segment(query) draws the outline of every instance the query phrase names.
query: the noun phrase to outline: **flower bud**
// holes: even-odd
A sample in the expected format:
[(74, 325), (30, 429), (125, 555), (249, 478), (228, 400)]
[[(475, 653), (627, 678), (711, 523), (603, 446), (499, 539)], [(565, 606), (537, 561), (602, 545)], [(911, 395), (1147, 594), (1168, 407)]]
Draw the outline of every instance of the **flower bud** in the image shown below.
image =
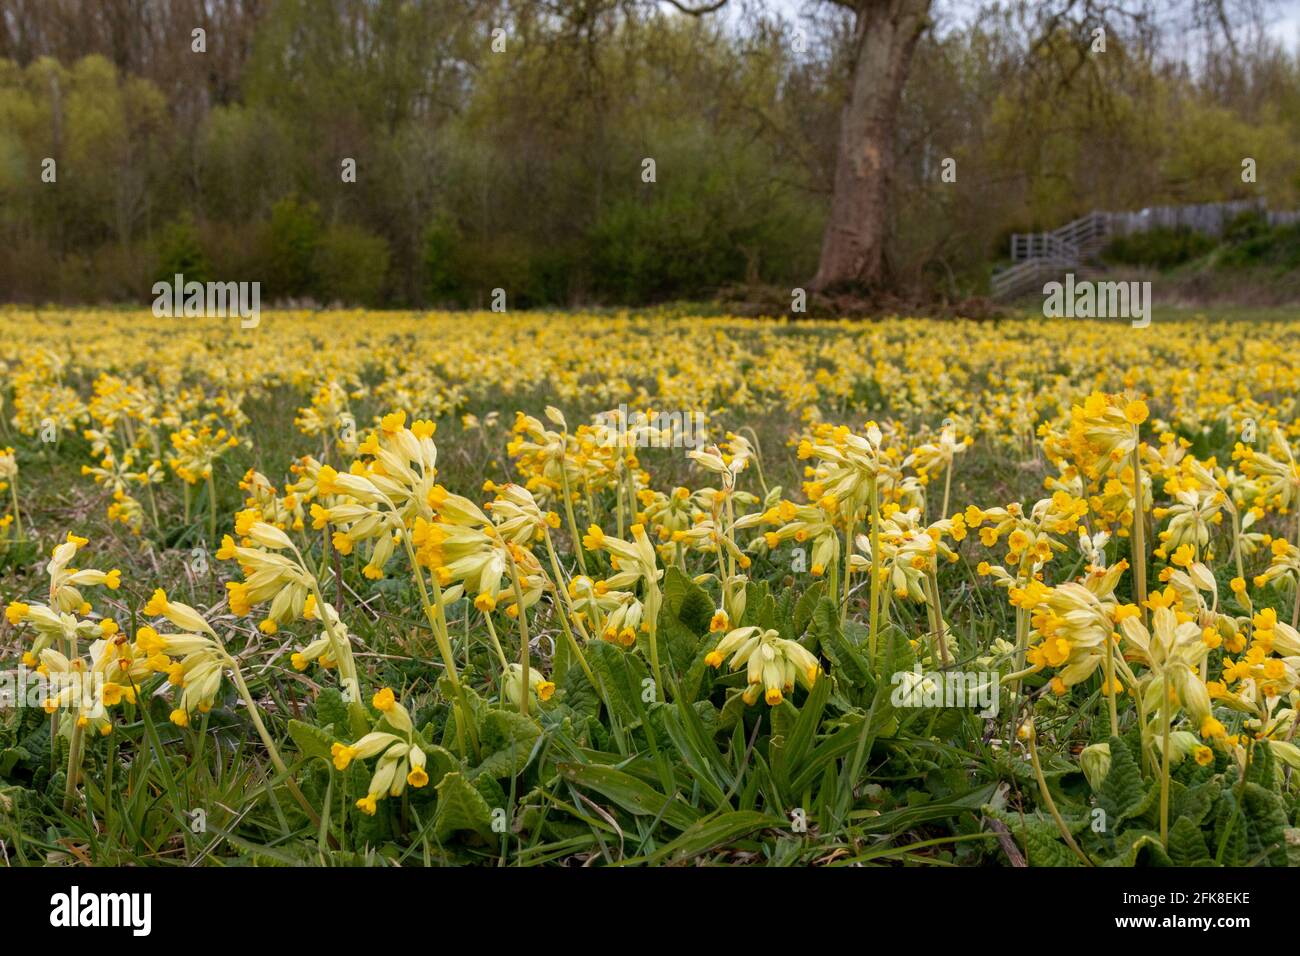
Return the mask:
[(1109, 744), (1104, 742), (1090, 745), (1083, 750), (1079, 756), (1081, 768), (1091, 787), (1094, 792), (1098, 791), (1109, 772), (1111, 763), (1111, 756)]

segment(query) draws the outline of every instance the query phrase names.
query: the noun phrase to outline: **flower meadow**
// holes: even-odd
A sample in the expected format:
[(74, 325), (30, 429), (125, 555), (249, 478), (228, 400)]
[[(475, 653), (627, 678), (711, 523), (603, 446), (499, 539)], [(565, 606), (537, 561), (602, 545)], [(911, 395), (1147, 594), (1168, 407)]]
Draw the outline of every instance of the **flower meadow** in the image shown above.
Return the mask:
[(0, 310), (0, 846), (8, 865), (688, 865), (1281, 866), (1300, 864), (1300, 630), (1300, 327), (1282, 317), (1169, 314), (1140, 330), (1105, 321), (884, 319), (870, 322), (748, 319), (681, 311), (577, 313), (265, 312), (254, 329), (227, 319), (160, 319), (145, 311)]

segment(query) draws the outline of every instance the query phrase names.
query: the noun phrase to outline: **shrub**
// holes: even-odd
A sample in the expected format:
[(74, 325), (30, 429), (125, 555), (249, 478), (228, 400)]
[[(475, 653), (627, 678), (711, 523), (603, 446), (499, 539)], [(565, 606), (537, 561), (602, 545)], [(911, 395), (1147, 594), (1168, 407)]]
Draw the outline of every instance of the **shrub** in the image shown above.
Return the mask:
[(1170, 269), (1205, 255), (1215, 248), (1216, 241), (1207, 235), (1182, 227), (1173, 228), (1158, 227), (1149, 230), (1118, 237), (1111, 242), (1102, 253), (1103, 260), (1110, 264), (1154, 267), (1158, 269)]
[(297, 197), (291, 196), (278, 200), (272, 208), (267, 235), (267, 292), (273, 296), (301, 296), (317, 291), (316, 254), (322, 240), (323, 230), (319, 209), (315, 202), (302, 202)]
[(158, 241), (155, 280), (170, 281), (177, 274), (182, 274), (186, 281), (207, 282), (211, 277), (210, 264), (202, 246), (193, 217), (189, 212), (183, 214), (163, 230)]
[(328, 228), (317, 246), (313, 262), (315, 273), (320, 277), (318, 286), (322, 299), (327, 302), (341, 302), (348, 305), (379, 305), (384, 295), (391, 252), (385, 239), (354, 226), (342, 225)]

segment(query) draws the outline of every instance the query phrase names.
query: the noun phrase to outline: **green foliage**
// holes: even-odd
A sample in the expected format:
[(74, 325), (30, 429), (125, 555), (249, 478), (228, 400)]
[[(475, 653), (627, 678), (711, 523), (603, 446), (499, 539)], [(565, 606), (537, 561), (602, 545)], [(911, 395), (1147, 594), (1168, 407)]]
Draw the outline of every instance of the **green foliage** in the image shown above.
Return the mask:
[(183, 274), (185, 282), (195, 281), (206, 282), (214, 278), (208, 259), (202, 248), (193, 215), (186, 213), (164, 229), (158, 241), (156, 279), (171, 284), (176, 274)]
[(461, 236), (454, 222), (449, 217), (443, 216), (430, 223), (424, 234), (421, 258), (421, 290), (427, 302), (444, 305), (462, 304), (464, 292), (460, 271), (462, 267), (457, 258), (461, 242)]
[(311, 272), (318, 277), (317, 288), (321, 297), (328, 302), (337, 302), (351, 306), (372, 306), (382, 304), (390, 258), (388, 245), (384, 239), (355, 226), (341, 225), (328, 228), (321, 237), (314, 253)]
[(1169, 228), (1161, 227), (1114, 238), (1103, 251), (1102, 256), (1107, 263), (1149, 267), (1164, 270), (1178, 266), (1206, 255), (1216, 246), (1215, 240), (1205, 234), (1185, 228)]
[(1260, 215), (1246, 215), (1235, 221), (1226, 232), (1224, 246), (1218, 258), (1220, 265), (1237, 268), (1260, 267), (1286, 271), (1300, 269), (1300, 222), (1270, 227)]
[[(1199, 768), (1203, 773), (1188, 772), (1189, 759), (1170, 782), (1169, 828), (1167, 845), (1159, 837), (1159, 769), (1144, 777), (1129, 742), (1114, 736), (1109, 741), (1111, 764), (1108, 774), (1096, 790), (1094, 807), (1075, 818), (1068, 827), (1094, 864), (1113, 866), (1195, 866), (1290, 865), (1286, 837), (1287, 815), (1280, 789), (1282, 785), (1266, 746), (1256, 747), (1245, 777)], [(1048, 865), (1068, 865), (1061, 853), (1071, 854), (1053, 820), (1038, 818), (1034, 827), (1017, 824), (1013, 817), (986, 806), (984, 814), (1007, 822), (1031, 854), (1036, 851)], [(1069, 796), (1062, 790), (1056, 794), (1057, 803), (1068, 806)], [(1190, 785), (1179, 781), (1177, 776), (1200, 778)]]
[(314, 202), (302, 201), (293, 195), (277, 201), (272, 207), (267, 232), (267, 278), (268, 294), (276, 296), (301, 296), (309, 293), (316, 287), (318, 262), (317, 255), (321, 245), (323, 232), (319, 208)]

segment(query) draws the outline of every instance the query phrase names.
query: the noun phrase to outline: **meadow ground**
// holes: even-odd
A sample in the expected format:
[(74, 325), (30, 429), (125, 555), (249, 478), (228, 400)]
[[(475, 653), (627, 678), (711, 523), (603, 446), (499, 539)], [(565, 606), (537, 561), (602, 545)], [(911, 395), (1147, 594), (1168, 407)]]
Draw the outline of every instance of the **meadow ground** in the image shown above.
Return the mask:
[(1300, 316), (1279, 311), (1156, 312), (1152, 326), (1034, 317), (976, 323), (899, 318), (859, 322), (740, 319), (683, 309), (643, 313), (265, 313), (254, 329), (226, 319), (166, 319), (137, 311), (0, 310), (0, 593), (0, 657), (11, 694), (0, 714), (0, 850), (6, 863), (644, 863), (1293, 864), (1300, 862), (1296, 730), (1300, 472), (1297, 463)]

